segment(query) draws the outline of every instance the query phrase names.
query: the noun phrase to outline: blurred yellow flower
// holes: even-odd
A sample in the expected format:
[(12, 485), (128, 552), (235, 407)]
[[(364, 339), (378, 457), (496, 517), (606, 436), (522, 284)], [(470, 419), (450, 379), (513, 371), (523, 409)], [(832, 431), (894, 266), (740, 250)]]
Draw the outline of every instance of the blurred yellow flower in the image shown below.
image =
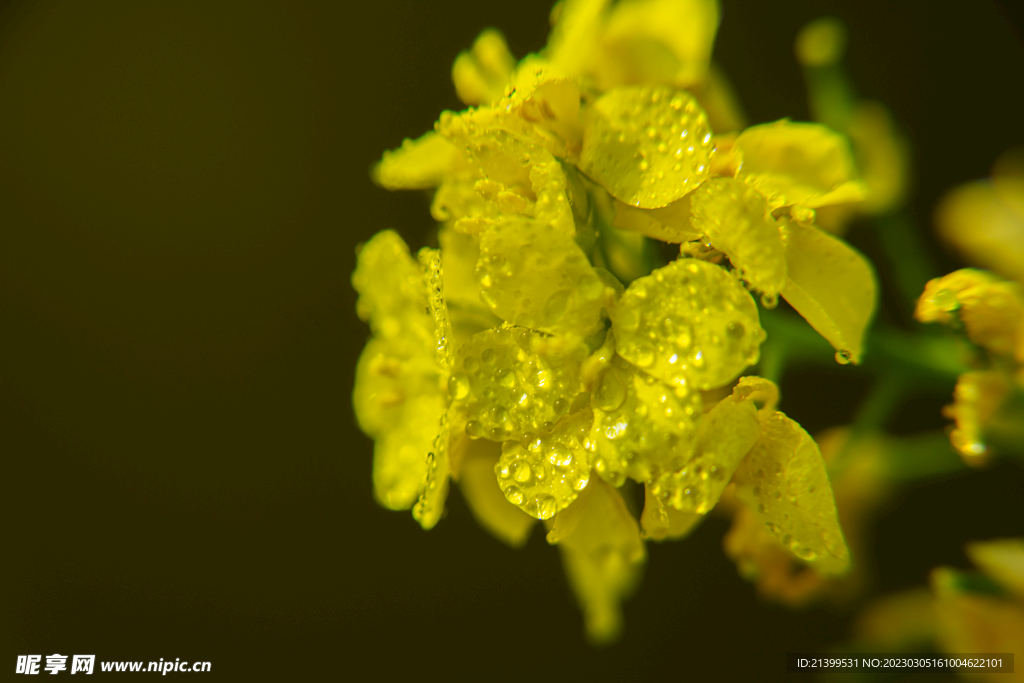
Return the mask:
[[(966, 549), (967, 555), (980, 570), (973, 572), (941, 567), (931, 571), (930, 590), (916, 589), (878, 599), (861, 614), (855, 627), (855, 647), (869, 650), (906, 651), (931, 646), (950, 654), (977, 653), (1013, 653), (1024, 640), (1024, 539), (1012, 538), (970, 543)], [(971, 680), (994, 681), (1024, 681), (1024, 673), (1018, 666), (1013, 674), (960, 670)]]
[(978, 360), (978, 369), (960, 375), (954, 394), (954, 403), (946, 409), (947, 416), (955, 420), (956, 426), (951, 433), (951, 441), (969, 465), (983, 464), (989, 460), (992, 451), (987, 443), (991, 434), (1009, 430), (1019, 432), (1020, 415), (1004, 415), (1013, 397), (1024, 391), (1024, 152), (1013, 150), (997, 160), (991, 181), (973, 183), (955, 188), (940, 203), (936, 218), (941, 235), (960, 249), (968, 259), (991, 267), (1002, 275), (975, 269), (962, 269), (928, 282), (917, 304), (915, 317), (922, 322), (937, 322), (963, 331), (967, 338), (985, 353)]

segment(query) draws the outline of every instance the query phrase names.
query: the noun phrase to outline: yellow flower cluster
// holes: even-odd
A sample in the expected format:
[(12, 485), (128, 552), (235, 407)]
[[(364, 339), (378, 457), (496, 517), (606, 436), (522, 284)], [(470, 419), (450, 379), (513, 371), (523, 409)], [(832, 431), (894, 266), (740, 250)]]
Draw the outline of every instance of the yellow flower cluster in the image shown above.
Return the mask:
[[(1024, 640), (1024, 538), (1007, 538), (967, 544), (966, 554), (980, 571), (964, 571), (947, 567), (936, 568), (931, 572), (930, 589), (916, 589), (894, 594), (876, 601), (857, 619), (855, 641), (850, 648), (856, 651), (870, 650), (894, 652), (921, 651), (926, 648), (952, 654), (967, 653), (1007, 653), (1015, 651)], [(1024, 676), (1018, 668), (1016, 674), (996, 673), (972, 673), (969, 679), (982, 681), (1023, 680)]]
[(992, 451), (986, 443), (986, 432), (1021, 437), (1020, 416), (1014, 417), (1007, 408), (1024, 390), (1024, 149), (1006, 153), (997, 162), (990, 180), (961, 186), (949, 193), (939, 206), (937, 217), (941, 235), (975, 263), (993, 268), (997, 273), (967, 268), (930, 281), (918, 301), (915, 317), (922, 322), (938, 322), (962, 331), (979, 350), (978, 369), (960, 375), (954, 394), (954, 402), (945, 412), (957, 423), (951, 434), (951, 442), (968, 464), (977, 465), (988, 461)]
[[(374, 485), (379, 502), (393, 509), (409, 509), (425, 529), (435, 525), (443, 511), (449, 478), (456, 480), (481, 524), (510, 545), (524, 544), (536, 520), (545, 520), (550, 544), (557, 544), (594, 640), (613, 638), (621, 625), (620, 602), (635, 584), (645, 557), (643, 540), (681, 538), (733, 487), (735, 496), (796, 559), (826, 574), (843, 572), (850, 561), (819, 447), (799, 425), (775, 409), (779, 391), (770, 381), (742, 374), (756, 362), (764, 335), (752, 289), (771, 308), (781, 294), (836, 350), (839, 363), (857, 362), (875, 301), (875, 279), (868, 263), (841, 240), (815, 227), (815, 209), (863, 202), (866, 188), (857, 178), (846, 139), (821, 125), (781, 121), (730, 132), (738, 117), (721, 76), (709, 66), (719, 7), (711, 0), (568, 0), (557, 6), (547, 49), (516, 64), (499, 33), (487, 30), (454, 62), (453, 81), (468, 110), (443, 113), (433, 131), (384, 155), (373, 175), (387, 189), (434, 189), (431, 213), (440, 224), (437, 249), (422, 249), (416, 261), (395, 231), (383, 231), (361, 247), (353, 283), (359, 293), (358, 312), (374, 331), (357, 367), (354, 405), (361, 428), (375, 440)], [(680, 246), (679, 257), (658, 268), (646, 260), (651, 239)], [(640, 520), (629, 511), (627, 481), (645, 489)]]

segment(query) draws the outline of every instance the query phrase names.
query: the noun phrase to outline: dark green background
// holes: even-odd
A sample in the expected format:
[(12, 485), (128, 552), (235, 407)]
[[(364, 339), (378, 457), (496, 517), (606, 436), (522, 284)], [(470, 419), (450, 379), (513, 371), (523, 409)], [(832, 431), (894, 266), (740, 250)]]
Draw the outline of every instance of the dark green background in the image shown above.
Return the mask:
[[(502, 26), (517, 57), (544, 45), (548, 2), (429, 3), (376, 0), (348, 10), (339, 2), (40, 2), (6, 6), (0, 14), (0, 291), (3, 351), (0, 361), (0, 435), (5, 467), (8, 645), (7, 668), (18, 654), (95, 653), (100, 660), (175, 658), (211, 661), (217, 679), (300, 678), (308, 675), (474, 679), (576, 676), (591, 680), (798, 680), (784, 673), (786, 651), (816, 651), (846, 636), (848, 616), (819, 608), (797, 613), (761, 603), (720, 550), (726, 523), (713, 518), (685, 543), (651, 546), (645, 584), (626, 607), (626, 637), (608, 649), (588, 649), (555, 551), (536, 533), (524, 551), (507, 550), (477, 527), (456, 490), (446, 519), (430, 533), (373, 503), (370, 486), (371, 442), (355, 429), (349, 400), (355, 359), (369, 332), (354, 316), (354, 246), (382, 228), (396, 227), (415, 248), (427, 242), (431, 223), (422, 194), (389, 194), (371, 185), (366, 171), (382, 151), (429, 128), (442, 108), (459, 108), (448, 75), (453, 57), (486, 25)], [(849, 67), (862, 93), (888, 102), (912, 137), (920, 170), (913, 207), (925, 226), (938, 194), (954, 184), (985, 175), (998, 152), (1024, 140), (1022, 23), (993, 2), (970, 2), (959, 14), (936, 2), (726, 2), (716, 55), (730, 73), (753, 122), (807, 116), (802, 80), (792, 57), (792, 37), (805, 20), (835, 12), (850, 25)], [(889, 590), (920, 584), (936, 563), (964, 564), (963, 541), (1024, 531), (1021, 469), (1005, 466), (912, 491), (885, 510), (877, 542), (879, 585)], [(812, 430), (846, 422), (866, 383), (854, 368), (822, 374), (793, 373), (785, 378), (783, 408)], [(942, 425), (937, 411), (949, 394), (920, 395), (892, 420), (895, 429)], [(851, 240), (870, 255), (878, 254), (868, 232), (855, 232)], [(944, 269), (958, 262), (931, 246)]]

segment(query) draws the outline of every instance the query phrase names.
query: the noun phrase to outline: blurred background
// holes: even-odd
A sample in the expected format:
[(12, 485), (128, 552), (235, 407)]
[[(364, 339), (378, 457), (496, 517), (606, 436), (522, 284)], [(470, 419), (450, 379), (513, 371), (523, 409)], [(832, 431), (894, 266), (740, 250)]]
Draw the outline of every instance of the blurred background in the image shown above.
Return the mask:
[[(801, 680), (785, 673), (785, 652), (818, 651), (847, 638), (851, 611), (823, 607), (794, 611), (761, 601), (720, 549), (728, 521), (712, 518), (684, 543), (652, 544), (644, 584), (626, 607), (626, 632), (619, 644), (590, 649), (556, 552), (537, 530), (524, 550), (510, 551), (477, 526), (456, 488), (449, 497), (447, 517), (431, 532), (373, 502), (370, 481), (372, 442), (356, 429), (350, 403), (355, 361), (370, 332), (356, 317), (350, 281), (355, 245), (383, 228), (396, 227), (414, 249), (430, 242), (429, 198), (419, 193), (391, 194), (372, 186), (367, 170), (383, 151), (430, 128), (442, 109), (461, 109), (449, 77), (451, 62), (487, 25), (502, 28), (516, 57), (544, 47), (549, 0), (496, 3), (376, 1), (347, 9), (342, 3), (154, 2), (20, 2), (0, 9), (0, 306), (5, 344), (0, 369), (0, 426), (8, 506), (8, 663), (18, 654), (95, 653), (99, 660), (211, 660), (213, 678), (368, 673), (390, 680), (413, 675), (492, 679), (575, 675), (591, 680), (641, 679), (655, 675), (704, 680)], [(909, 136), (916, 157), (912, 212), (928, 232), (934, 203), (951, 186), (986, 175), (1000, 151), (1024, 141), (1024, 37), (1019, 7), (979, 0), (956, 12), (930, 1), (724, 2), (715, 57), (731, 78), (751, 122), (808, 118), (804, 84), (791, 47), (797, 30), (811, 19), (832, 13), (849, 27), (847, 66), (859, 93), (886, 103)], [(1022, 468), (1005, 464), (905, 491), (883, 511), (873, 543), (876, 589), (886, 592), (923, 584), (936, 564), (966, 567), (965, 541), (1024, 533)], [(782, 408), (812, 432), (848, 422), (866, 384), (854, 367), (786, 374)], [(892, 417), (896, 433), (941, 427), (952, 386), (918, 394)], [(943, 273), (963, 264), (932, 240), (927, 247)], [(868, 233), (853, 228), (849, 240), (873, 258), (879, 254)]]

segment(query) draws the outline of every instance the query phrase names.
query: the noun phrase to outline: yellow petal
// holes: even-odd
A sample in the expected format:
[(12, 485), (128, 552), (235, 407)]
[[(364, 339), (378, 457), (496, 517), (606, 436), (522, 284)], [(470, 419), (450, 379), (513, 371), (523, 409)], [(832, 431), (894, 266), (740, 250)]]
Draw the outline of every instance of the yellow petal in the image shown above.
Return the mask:
[(710, 174), (711, 134), (705, 114), (693, 97), (684, 91), (665, 87), (633, 86), (612, 90), (596, 100), (592, 107), (585, 131), (579, 166), (584, 173), (607, 189), (616, 199), (640, 208), (661, 208), (681, 198)]
[(800, 607), (818, 595), (825, 585), (822, 575), (804, 565), (780, 544), (778, 539), (768, 531), (756, 514), (745, 508), (739, 508), (736, 512), (732, 526), (723, 540), (723, 547), (727, 555), (736, 563), (739, 574), (746, 580), (756, 582), (758, 592), (761, 596), (794, 607)]
[(601, 309), (607, 301), (606, 287), (572, 237), (531, 220), (506, 220), (487, 229), (480, 237), (480, 259), (476, 273), (482, 287), (480, 297), (491, 311), (509, 323), (556, 334), (569, 334), (588, 336), (597, 330), (601, 317)]
[(686, 386), (672, 387), (632, 366), (617, 355), (598, 378), (591, 393), (591, 401), (595, 416), (590, 442), (594, 450), (594, 470), (615, 486), (622, 485), (625, 476), (641, 481), (681, 467), (690, 455), (696, 430), (696, 421), (701, 413), (700, 393)]
[(779, 391), (777, 386), (769, 380), (755, 376), (746, 376), (740, 378), (731, 393), (732, 397), (737, 400), (749, 400), (762, 405), (758, 410), (761, 417), (766, 417), (774, 411), (779, 399)]
[(593, 68), (596, 73), (599, 87), (606, 89), (628, 84), (656, 82), (682, 86), (689, 86), (702, 80), (706, 74), (719, 19), (718, 3), (713, 0), (620, 0), (612, 10), (601, 39), (599, 56)]
[(1000, 280), (991, 273), (971, 268), (964, 268), (926, 282), (925, 290), (917, 303), (915, 318), (924, 323), (937, 322), (948, 325), (955, 321), (962, 305), (972, 306), (984, 297), (985, 289)]
[(674, 386), (687, 386), (688, 380), (693, 382), (693, 388), (704, 390), (727, 383), (758, 359), (759, 346), (765, 335), (760, 326), (756, 304), (737, 279), (720, 267), (694, 259), (679, 259), (647, 276), (633, 281), (610, 313), (619, 354), (644, 371)]
[(440, 258), (435, 250), (422, 251), (426, 271), (410, 257), (405, 243), (392, 231), (381, 232), (361, 247), (352, 281), (359, 294), (357, 310), (375, 333), (360, 358), (352, 402), (361, 427), (376, 440), (373, 470), (375, 495), (382, 504), (393, 509), (407, 509), (423, 494), (415, 515), (427, 529), (435, 523), (442, 512), (447, 483), (447, 427), (444, 419), (448, 402), (442, 388), (448, 366), (447, 317), (441, 285)]
[(942, 237), (960, 250), (969, 262), (992, 269), (1005, 277), (1024, 283), (1024, 180), (1015, 182), (1005, 181), (1002, 193), (994, 183), (977, 182), (959, 186), (947, 194), (941, 201), (936, 212), (936, 223)]
[(594, 419), (590, 410), (584, 410), (564, 418), (547, 433), (538, 436), (524, 444), (507, 440), (503, 445), (501, 458), (494, 469), (500, 487), (506, 499), (532, 517), (540, 519), (549, 519), (576, 500), (578, 493), (588, 485), (590, 469), (589, 454), (583, 445)]
[(352, 282), (359, 295), (357, 310), (361, 318), (368, 321), (375, 334), (360, 356), (353, 395), (353, 406), (361, 428), (370, 436), (376, 438), (397, 427), (408, 409), (407, 402), (410, 397), (440, 395), (441, 370), (437, 365), (433, 349), (434, 325), (427, 313), (427, 288), (422, 269), (410, 256), (404, 242), (394, 231), (384, 231), (376, 235), (360, 249)]
[(510, 440), (529, 442), (566, 415), (581, 390), (579, 371), (580, 365), (587, 355), (587, 348), (575, 337), (548, 337), (526, 329), (508, 327), (479, 333), (460, 352), (462, 364), (449, 380), (449, 394), (464, 407), (467, 420), (466, 429), (471, 436), (488, 438), (495, 441)]
[(433, 337), (433, 325), (429, 315), (423, 314), (427, 304), (427, 293), (422, 268), (409, 254), (407, 245), (395, 231), (385, 230), (377, 234), (359, 248), (356, 269), (352, 277), (353, 286), (359, 294), (357, 302), (357, 312), (360, 318), (368, 322), (375, 335), (387, 338), (414, 336), (425, 339)]
[(457, 232), (449, 225), (445, 225), (437, 232), (443, 266), (444, 292), (452, 327), (453, 347), (456, 351), (476, 333), (500, 326), (501, 320), (491, 313), (480, 299), (480, 285), (475, 276), (475, 268), (480, 256), (476, 237)]
[(673, 243), (681, 243), (701, 238), (701, 232), (691, 224), (691, 212), (690, 201), (693, 193), (665, 207), (654, 209), (640, 209), (616, 200), (614, 206), (613, 226), (620, 229), (633, 231), (664, 242)]
[(462, 443), (452, 448), (464, 448), (458, 482), (473, 515), (482, 526), (499, 540), (513, 547), (520, 547), (525, 544), (536, 521), (506, 499), (497, 483), (494, 469), (502, 451), (498, 443), (482, 439), (472, 439), (463, 434), (454, 438)]
[(588, 637), (594, 642), (609, 642), (621, 632), (622, 622), (621, 603), (632, 591), (638, 582), (645, 557), (645, 552), (637, 523), (628, 510), (619, 492), (597, 477), (584, 490), (576, 502), (556, 518), (549, 541), (559, 528), (558, 517), (565, 515), (576, 518), (569, 532), (555, 536), (560, 548), (570, 584), (582, 607)]
[(864, 194), (862, 186), (856, 181), (854, 167), (848, 142), (844, 137), (822, 125), (810, 123), (793, 123), (786, 119), (772, 123), (757, 125), (743, 131), (736, 140), (735, 147), (742, 156), (743, 163), (736, 177), (753, 185), (766, 197), (773, 208), (794, 204), (816, 207), (860, 200)]
[(935, 598), (927, 588), (917, 588), (873, 600), (860, 614), (856, 620), (854, 637), (857, 642), (869, 643), (885, 652), (911, 651), (914, 646), (933, 641), (935, 636)]
[(432, 452), (440, 430), (441, 419), (446, 409), (444, 398), (440, 394), (409, 396), (405, 402), (401, 420), (397, 426), (377, 437), (374, 451), (373, 478), (375, 495), (381, 504), (391, 509), (407, 509), (413, 506), (423, 489), (428, 473), (428, 454)]
[(1018, 355), (1018, 362), (1024, 362), (1024, 291), (1019, 283), (1002, 281), (988, 272), (971, 269), (962, 269), (928, 282), (917, 306), (914, 317), (923, 322), (939, 322), (950, 324), (955, 316), (962, 322), (970, 340), (996, 354), (1011, 356)]
[(762, 435), (734, 474), (738, 497), (752, 510), (778, 540), (795, 555), (825, 575), (841, 573), (849, 566), (849, 555), (838, 521), (835, 503), (823, 460), (816, 443), (798, 424), (779, 412), (762, 421)]
[(705, 514), (714, 507), (739, 464), (759, 438), (761, 430), (756, 408), (751, 401), (733, 395), (720, 402), (700, 419), (692, 454), (684, 466), (657, 478), (651, 489), (652, 494), (660, 497), (665, 505), (687, 513)]
[(693, 227), (705, 234), (713, 247), (725, 253), (744, 279), (752, 286), (770, 297), (775, 297), (785, 284), (786, 272), (785, 250), (778, 225), (771, 215), (771, 209), (761, 193), (747, 184), (731, 178), (716, 178), (703, 183), (690, 196)]
[[(1024, 606), (1016, 602), (982, 595), (960, 593), (948, 590), (942, 585), (946, 580), (945, 575), (953, 571), (943, 568), (934, 571), (931, 578), (933, 589), (937, 594), (936, 603), (936, 624), (938, 646), (941, 651), (948, 653), (1009, 653), (1019, 649), (1019, 644), (1024, 641)], [(990, 680), (1006, 680), (1006, 674), (991, 674)]]
[(838, 351), (837, 358), (840, 362), (859, 362), (867, 326), (873, 316), (876, 303), (876, 284), (873, 270), (865, 258), (842, 241), (816, 228), (784, 220), (783, 227), (786, 241), (787, 281), (780, 294)]
[(459, 97), (466, 105), (489, 104), (501, 98), (511, 81), (516, 61), (510, 52), (502, 34), (494, 28), (483, 31), (476, 39), (471, 51), (463, 51), (457, 57), (452, 70), (452, 79)]
[(356, 379), (353, 395), (353, 405), (360, 428), (369, 436), (376, 438), (400, 425), (408, 397), (440, 393), (441, 374), (427, 345), (416, 339), (409, 340), (373, 338), (368, 342), (359, 359), (356, 370)]
[(867, 189), (865, 210), (874, 214), (885, 213), (901, 205), (905, 199), (909, 183), (910, 152), (908, 143), (896, 125), (891, 114), (885, 106), (878, 102), (864, 101), (856, 103), (852, 112), (848, 133), (855, 147), (861, 176)]
[(552, 12), (552, 30), (548, 40), (546, 52), (552, 64), (567, 74), (573, 76), (582, 75), (589, 67), (599, 38), (605, 24), (609, 0), (564, 0), (557, 3)]
[(1019, 597), (1024, 599), (1024, 539), (1018, 538), (1009, 538), (968, 544), (966, 551), (972, 562), (1000, 584)]
[(524, 60), (517, 73), (514, 93), (495, 105), (509, 112), (531, 125), (534, 139), (542, 143), (549, 152), (558, 157), (574, 160), (578, 158), (582, 142), (583, 127), (580, 115), (581, 91), (575, 82), (558, 74), (543, 60), (533, 56)]
[(641, 519), (641, 523), (644, 538), (660, 541), (665, 540), (677, 540), (685, 537), (691, 533), (698, 523), (704, 519), (704, 515), (676, 510), (670, 507), (665, 507), (657, 496), (652, 494), (651, 485), (645, 484), (645, 503)]
[(954, 403), (945, 409), (944, 414), (955, 420), (956, 426), (950, 434), (950, 442), (968, 465), (977, 466), (987, 463), (990, 458), (990, 452), (986, 442), (985, 431), (999, 410), (1012, 387), (1008, 378), (998, 370), (964, 372), (958, 379), (954, 394)]
[(566, 177), (559, 163), (543, 144), (533, 138), (534, 125), (514, 115), (500, 110), (485, 108), (460, 113), (444, 112), (436, 126), (438, 132), (461, 150), (466, 169), (447, 178), (435, 196), (432, 212), (437, 220), (456, 220), (454, 227), (461, 232), (476, 233), (494, 222), (498, 216), (526, 216), (534, 219), (545, 228), (572, 235), (575, 231), (571, 208), (566, 195)]
[(1005, 151), (999, 156), (993, 166), (991, 174), (992, 184), (1000, 200), (1020, 217), (1024, 218), (1024, 146), (1016, 146)]
[(377, 184), (389, 190), (406, 189), (427, 189), (439, 186), (445, 175), (451, 171), (456, 162), (458, 153), (455, 147), (446, 139), (434, 132), (429, 132), (416, 140), (406, 139), (398, 149), (385, 153), (382, 159), (373, 169), (372, 177)]
[(425, 460), (425, 471), (420, 487), (421, 493), (417, 502), (413, 508), (413, 516), (426, 531), (433, 528), (443, 515), (449, 482), (450, 466), (448, 453), (450, 434), (447, 413), (442, 413), (436, 433)]

